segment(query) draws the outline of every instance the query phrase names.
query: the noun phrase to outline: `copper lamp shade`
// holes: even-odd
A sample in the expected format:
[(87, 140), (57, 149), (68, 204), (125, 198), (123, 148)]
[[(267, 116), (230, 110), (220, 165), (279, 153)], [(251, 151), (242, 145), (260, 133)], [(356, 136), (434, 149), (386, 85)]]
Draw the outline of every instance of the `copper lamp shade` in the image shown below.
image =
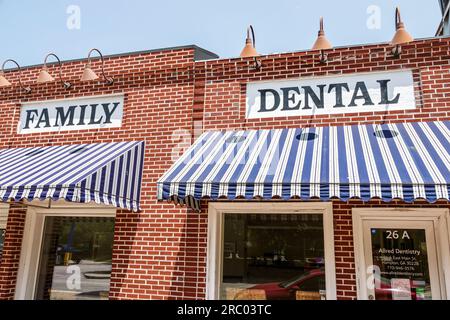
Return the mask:
[(254, 47), (253, 48), (252, 42), (250, 38), (248, 38), (247, 37), (245, 46), (243, 49), (240, 54), (240, 57), (244, 58), (247, 57), (254, 57), (259, 56), (259, 55)]
[(48, 72), (46, 68), (43, 68), (40, 72), (38, 78), (36, 82), (39, 83), (43, 83), (52, 82), (56, 80), (48, 73)]
[(56, 54), (52, 53), (48, 53), (45, 57), (43, 66), (40, 72), (36, 81), (38, 84), (54, 82), (55, 78), (48, 72), (47, 65), (47, 61), (50, 56), (54, 57), (57, 61), (59, 68), (59, 79), (62, 85), (65, 89), (69, 89), (71, 87), (71, 83), (67, 82), (63, 80), (62, 71), (62, 64), (59, 58)]
[(106, 84), (110, 85), (114, 83), (114, 79), (111, 77), (107, 77), (104, 70), (104, 66), (105, 62), (102, 54), (98, 49), (94, 48), (89, 51), (88, 56), (88, 60), (83, 72), (82, 76), (80, 80), (80, 81), (85, 82), (99, 79), (99, 76), (95, 73), (91, 67), (91, 56), (93, 52), (97, 52), (99, 54), (101, 62), (101, 74)]
[(411, 42), (414, 40), (412, 36), (406, 31), (405, 26), (401, 19), (400, 12), (399, 8), (397, 6), (396, 11), (396, 18), (395, 16), (396, 22), (396, 31), (394, 36), (391, 42), (391, 45), (395, 45), (395, 46)]
[(88, 65), (87, 64), (83, 72), (81, 79), (81, 81), (90, 81), (98, 79), (100, 77), (91, 69), (92, 68)]
[(313, 45), (312, 50), (325, 50), (330, 49), (332, 48), (332, 44), (329, 41), (325, 36), (325, 34), (323, 26), (323, 17), (321, 17), (320, 20), (320, 29), (318, 33), (318, 37)]
[[(247, 30), (247, 34), (245, 46), (244, 47), (240, 54), (241, 59), (242, 58), (251, 57), (255, 57), (259, 56), (259, 55), (255, 48), (255, 40), (253, 27), (250, 25)], [(251, 33), (252, 37), (249, 37)]]
[(3, 74), (0, 74), (0, 87), (6, 87), (11, 86), (11, 83), (5, 78)]

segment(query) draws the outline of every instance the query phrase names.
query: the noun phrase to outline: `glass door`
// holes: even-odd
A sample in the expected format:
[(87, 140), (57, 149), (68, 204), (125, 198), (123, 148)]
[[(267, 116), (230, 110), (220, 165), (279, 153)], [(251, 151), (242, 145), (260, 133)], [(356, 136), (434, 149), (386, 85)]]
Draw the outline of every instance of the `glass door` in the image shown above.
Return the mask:
[(436, 300), (441, 298), (441, 292), (439, 276), (434, 225), (432, 221), (403, 221), (381, 220), (369, 220), (363, 222), (364, 254), (368, 277), (366, 281), (368, 300)]

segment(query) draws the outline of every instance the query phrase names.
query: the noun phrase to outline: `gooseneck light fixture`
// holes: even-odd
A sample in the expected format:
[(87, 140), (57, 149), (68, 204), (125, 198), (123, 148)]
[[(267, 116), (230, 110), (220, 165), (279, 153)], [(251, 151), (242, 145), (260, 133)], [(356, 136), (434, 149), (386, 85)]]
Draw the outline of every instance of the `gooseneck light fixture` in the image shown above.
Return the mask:
[(113, 84), (114, 80), (113, 78), (109, 77), (107, 77), (104, 71), (104, 59), (102, 54), (98, 49), (94, 48), (89, 51), (88, 56), (88, 61), (85, 67), (83, 74), (81, 78), (81, 81), (90, 81), (94, 80), (99, 79), (99, 76), (92, 70), (91, 65), (91, 54), (96, 51), (99, 55), (101, 60), (101, 70), (102, 76), (107, 84), (109, 85)]
[(240, 57), (243, 58), (253, 57), (254, 59), (255, 65), (255, 69), (260, 69), (261, 67), (261, 62), (257, 58), (259, 55), (255, 47), (255, 34), (252, 25), (250, 25), (247, 29), (247, 35), (244, 48), (243, 49), (240, 54)]
[(392, 40), (391, 43), (394, 47), (392, 51), (394, 57), (399, 57), (401, 53), (401, 45), (407, 43), (411, 42), (414, 40), (412, 36), (406, 31), (405, 26), (402, 20), (401, 19), (399, 7), (397, 7), (395, 13), (395, 19), (396, 31)]
[(25, 87), (22, 82), (21, 77), (21, 73), (22, 71), (20, 66), (15, 60), (11, 59), (8, 59), (3, 62), (1, 71), (0, 76), (0, 87), (8, 87), (12, 85), (5, 77), (4, 75), (4, 71), (5, 65), (9, 62), (11, 62), (15, 64), (16, 65), (19, 72), (19, 85), (22, 90), (26, 93), (30, 93), (31, 92), (31, 88), (29, 87)]
[(332, 48), (332, 44), (329, 41), (325, 36), (323, 21), (323, 17), (321, 17), (320, 20), (320, 28), (318, 32), (318, 36), (314, 44), (313, 45), (312, 50), (320, 50), (320, 62), (322, 63), (326, 63), (328, 59), (327, 56), (324, 51)]
[(59, 58), (56, 54), (52, 53), (48, 53), (50, 54), (47, 54), (44, 60), (44, 64), (43, 67), (40, 72), (38, 78), (36, 82), (39, 83), (44, 83), (53, 82), (55, 81), (54, 77), (49, 74), (47, 66), (47, 61), (50, 56), (51, 56), (55, 57), (59, 65), (59, 78), (61, 82), (61, 83), (65, 89), (69, 89), (71, 87), (71, 83), (64, 81), (62, 75), (62, 66), (61, 62)]

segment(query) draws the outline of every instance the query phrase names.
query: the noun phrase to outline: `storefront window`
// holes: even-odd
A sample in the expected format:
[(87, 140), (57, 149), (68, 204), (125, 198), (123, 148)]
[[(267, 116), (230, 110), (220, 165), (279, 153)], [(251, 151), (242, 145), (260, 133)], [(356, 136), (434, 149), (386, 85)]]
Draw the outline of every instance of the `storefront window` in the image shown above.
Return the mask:
[(225, 214), (224, 221), (223, 263), (221, 293), (221, 298), (231, 300), (255, 299), (266, 300), (325, 299), (325, 270), (323, 216), (319, 214)]
[(45, 218), (43, 239), (40, 256), (36, 294), (35, 299), (49, 299), (53, 300), (66, 299), (75, 300), (108, 299), (111, 270), (112, 252), (114, 228), (114, 218), (86, 217), (61, 217), (54, 216)]

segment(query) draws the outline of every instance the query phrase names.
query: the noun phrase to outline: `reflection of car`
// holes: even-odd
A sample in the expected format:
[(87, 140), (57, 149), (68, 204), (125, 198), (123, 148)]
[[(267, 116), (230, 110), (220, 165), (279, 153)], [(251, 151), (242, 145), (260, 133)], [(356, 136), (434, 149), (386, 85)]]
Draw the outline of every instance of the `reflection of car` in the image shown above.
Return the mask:
[[(296, 296), (296, 291), (318, 292), (321, 290), (325, 290), (325, 270), (322, 268), (318, 269), (314, 269), (310, 271), (283, 282), (278, 282), (259, 284), (248, 289), (261, 289), (265, 291), (267, 300), (295, 300)], [(396, 288), (392, 288), (390, 279), (382, 277), (378, 285), (378, 288), (375, 288), (375, 295), (377, 300), (391, 300), (394, 292), (398, 295), (402, 295), (403, 292)], [(415, 281), (411, 281), (411, 288), (410, 292), (412, 300), (423, 299), (424, 292), (429, 292), (430, 289), (428, 285), (425, 289), (414, 284)], [(420, 296), (416, 291), (422, 290), (422, 294)], [(406, 292), (403, 293), (407, 296)]]
[(301, 290), (301, 291), (318, 292), (321, 290), (325, 290), (325, 271), (322, 267), (321, 269), (314, 269), (308, 272), (302, 274), (286, 281), (280, 282), (268, 283), (260, 284), (253, 286), (248, 289), (260, 289), (264, 290), (266, 294), (266, 298), (269, 300), (296, 300), (296, 291)]

